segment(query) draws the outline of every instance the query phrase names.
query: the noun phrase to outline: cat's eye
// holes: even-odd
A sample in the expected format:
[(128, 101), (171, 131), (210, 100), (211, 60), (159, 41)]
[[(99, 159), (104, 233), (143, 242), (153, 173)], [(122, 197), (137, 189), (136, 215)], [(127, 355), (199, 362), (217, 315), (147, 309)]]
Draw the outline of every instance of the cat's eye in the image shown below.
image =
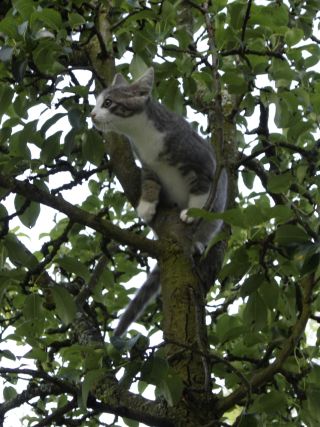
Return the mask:
[(112, 100), (108, 98), (106, 98), (103, 103), (103, 107), (105, 108), (109, 108), (112, 104)]

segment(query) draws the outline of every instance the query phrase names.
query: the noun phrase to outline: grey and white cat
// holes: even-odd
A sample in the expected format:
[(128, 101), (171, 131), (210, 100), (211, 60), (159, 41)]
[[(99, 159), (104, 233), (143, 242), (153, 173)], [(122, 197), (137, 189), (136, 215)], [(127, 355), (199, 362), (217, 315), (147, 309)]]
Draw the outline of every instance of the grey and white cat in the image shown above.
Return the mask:
[[(189, 223), (193, 222), (193, 218), (188, 215), (188, 208), (204, 208), (209, 197), (213, 199), (209, 210), (223, 211), (226, 205), (227, 195), (227, 174), (223, 169), (213, 196), (212, 189), (216, 167), (215, 155), (212, 146), (206, 141), (202, 139), (184, 118), (168, 110), (162, 105), (151, 98), (154, 76), (154, 69), (150, 68), (137, 80), (130, 85), (120, 73), (116, 75), (111, 86), (106, 89), (97, 97), (96, 104), (91, 113), (92, 120), (95, 126), (104, 133), (111, 131), (126, 135), (133, 145), (133, 149), (142, 164), (141, 196), (137, 208), (138, 215), (149, 224), (153, 220), (160, 197), (168, 204), (175, 205), (180, 209), (180, 219), (184, 222)], [(159, 273), (157, 267), (140, 289), (126, 310), (115, 331), (115, 335), (122, 335), (159, 289)], [(209, 231), (207, 227), (195, 233), (200, 246), (205, 247), (210, 239), (221, 229), (221, 222), (215, 221)]]

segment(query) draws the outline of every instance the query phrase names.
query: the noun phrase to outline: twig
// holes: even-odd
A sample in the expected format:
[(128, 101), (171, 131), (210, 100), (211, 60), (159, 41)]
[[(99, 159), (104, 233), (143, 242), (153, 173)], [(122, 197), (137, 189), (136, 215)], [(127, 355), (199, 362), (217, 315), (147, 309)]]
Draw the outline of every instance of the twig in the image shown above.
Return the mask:
[(252, 3), (252, 0), (248, 0), (248, 2), (246, 12), (244, 19), (243, 26), (242, 25), (242, 30), (241, 39), (243, 45), (244, 43), (246, 30), (247, 26), (250, 16), (251, 7)]
[(93, 291), (99, 280), (105, 268), (108, 261), (107, 257), (104, 255), (102, 255), (97, 264), (94, 270), (88, 283), (81, 290), (78, 295), (76, 299), (76, 303), (80, 306), (82, 306), (87, 298), (88, 298)]
[(33, 269), (28, 271), (24, 280), (21, 287), (25, 288), (28, 284), (32, 276), (37, 276), (42, 272), (46, 265), (48, 265), (53, 259), (57, 253), (63, 243), (67, 241), (67, 236), (73, 225), (73, 223), (69, 222), (66, 227), (62, 234), (56, 239), (53, 241), (46, 243), (45, 247), (46, 247), (51, 244), (52, 248), (51, 252), (47, 254), (43, 260)]
[(38, 423), (33, 426), (36, 427), (41, 427), (48, 426), (52, 425), (53, 422), (57, 423), (57, 422), (62, 424), (63, 419), (63, 415), (75, 408), (77, 407), (77, 399), (73, 399), (65, 405), (52, 412), (53, 413), (49, 415), (42, 420)]
[(264, 51), (260, 51), (251, 49), (243, 48), (234, 48), (236, 49), (224, 50), (220, 51), (221, 56), (226, 56), (239, 55), (241, 56), (246, 55), (265, 56), (274, 57), (280, 59), (284, 59), (283, 53), (281, 52), (268, 50)]

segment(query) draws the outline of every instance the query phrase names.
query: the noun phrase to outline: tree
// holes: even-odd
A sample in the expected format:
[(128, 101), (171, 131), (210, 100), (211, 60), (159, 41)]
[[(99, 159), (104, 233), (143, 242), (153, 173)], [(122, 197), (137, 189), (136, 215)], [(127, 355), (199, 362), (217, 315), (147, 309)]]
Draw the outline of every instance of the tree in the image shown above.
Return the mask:
[[(0, 178), (1, 376), (4, 382), (0, 419), (3, 426), (8, 412), (28, 402), (32, 410), (24, 418), (24, 426), (91, 426), (106, 425), (102, 414), (114, 414), (114, 425), (119, 425), (118, 417), (124, 417), (126, 425), (179, 426), (260, 426), (265, 425), (318, 426), (320, 418), (320, 397), (319, 334), (311, 340), (320, 321), (319, 270), (319, 161), (320, 75), (316, 71), (320, 56), (315, 26), (319, 16), (319, 1), (185, 0), (134, 1), (90, 0), (3, 0), (0, 5), (0, 114), (3, 120), (0, 132)], [(225, 166), (229, 175), (229, 208), (224, 214), (193, 212), (203, 220), (224, 219), (225, 227), (202, 258), (193, 259), (187, 249), (192, 227), (180, 223), (176, 210), (160, 207), (153, 225), (159, 240), (149, 238), (149, 228), (137, 218), (133, 208), (138, 201), (140, 173), (126, 140), (117, 135), (103, 136), (87, 125), (90, 95), (111, 82), (116, 70), (136, 78), (149, 66), (154, 65), (156, 76), (155, 97), (184, 116), (188, 106), (208, 118), (207, 134), (215, 148), (220, 168)], [(135, 290), (125, 284), (141, 271), (149, 271), (150, 258), (159, 260), (162, 293), (139, 321), (146, 332), (141, 335), (132, 327), (125, 338), (111, 339), (115, 320)], [(48, 213), (47, 206), (55, 211), (53, 227), (43, 229), (41, 249), (33, 249), (34, 229)], [(26, 346), (25, 356), (17, 358), (12, 343)], [(79, 69), (91, 72), (87, 84), (81, 84)], [(155, 385), (155, 398), (143, 396), (148, 385)], [(78, 205), (68, 202), (71, 193), (80, 195)], [(60, 127), (67, 116), (71, 128), (66, 130)], [(12, 225), (18, 217), (24, 229)], [(17, 385), (23, 377), (23, 390)], [(240, 177), (244, 184), (237, 190)]]

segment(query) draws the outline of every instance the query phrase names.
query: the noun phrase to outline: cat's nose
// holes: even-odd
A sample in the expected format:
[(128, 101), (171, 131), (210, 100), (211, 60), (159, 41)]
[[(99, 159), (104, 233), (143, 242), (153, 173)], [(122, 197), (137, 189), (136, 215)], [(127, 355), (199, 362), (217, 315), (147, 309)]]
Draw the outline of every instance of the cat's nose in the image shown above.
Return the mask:
[(90, 114), (92, 119), (94, 119), (96, 117), (96, 113), (92, 111)]

